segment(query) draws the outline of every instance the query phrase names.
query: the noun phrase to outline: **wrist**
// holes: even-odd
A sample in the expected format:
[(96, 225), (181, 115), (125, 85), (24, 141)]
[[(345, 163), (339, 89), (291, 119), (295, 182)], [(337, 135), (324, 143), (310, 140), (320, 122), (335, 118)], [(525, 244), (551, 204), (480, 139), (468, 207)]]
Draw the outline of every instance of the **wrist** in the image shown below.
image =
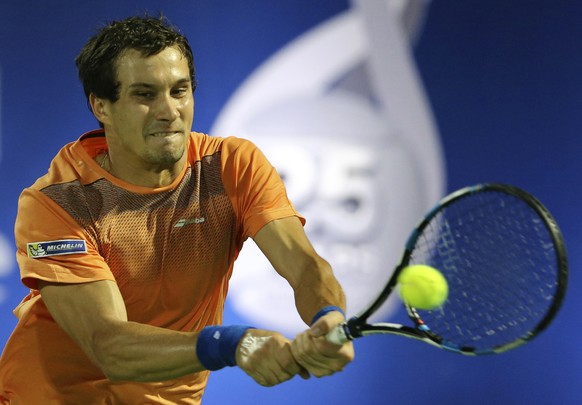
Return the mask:
[(336, 311), (341, 313), (344, 317), (345, 319), (345, 311), (341, 308), (337, 306), (330, 305), (322, 308), (313, 317), (310, 325), (312, 325), (316, 322), (322, 317), (331, 312), (332, 312)]
[(252, 329), (252, 326), (235, 325), (230, 326), (208, 326), (202, 329), (199, 333), (196, 348), (196, 352), (199, 362), (208, 370), (213, 371), (228, 367), (236, 366), (236, 353), (238, 344), (248, 329)]

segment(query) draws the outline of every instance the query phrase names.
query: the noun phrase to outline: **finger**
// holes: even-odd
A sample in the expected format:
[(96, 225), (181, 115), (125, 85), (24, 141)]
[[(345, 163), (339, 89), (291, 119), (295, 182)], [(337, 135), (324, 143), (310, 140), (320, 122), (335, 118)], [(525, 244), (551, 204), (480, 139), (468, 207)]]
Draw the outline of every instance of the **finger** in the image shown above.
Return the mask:
[(280, 376), (281, 382), (290, 379), (299, 374), (303, 379), (307, 379), (311, 376), (308, 371), (298, 363), (293, 355), (291, 346), (291, 342), (287, 342), (285, 346), (285, 350), (278, 352), (279, 354), (276, 358), (278, 365), (280, 369), (281, 377)]
[(270, 378), (264, 376), (262, 373), (257, 371), (249, 375), (256, 381), (254, 382), (256, 382), (262, 386), (269, 387), (275, 384), (270, 383)]
[(297, 362), (311, 374), (317, 377), (327, 376), (333, 374), (336, 370), (329, 364), (334, 360), (319, 353), (316, 346), (314, 345), (313, 338), (307, 334), (301, 334), (293, 341), (291, 347), (292, 353)]
[(274, 359), (265, 362), (254, 371), (251, 375), (256, 382), (263, 386), (268, 387), (276, 385), (288, 380), (295, 376), (289, 372), (285, 369)]
[(305, 333), (296, 338), (292, 345), (293, 354), (297, 358), (298, 362), (312, 374), (319, 377), (330, 375), (343, 370), (346, 365), (352, 361), (354, 356), (352, 343), (350, 342), (343, 345), (337, 345), (327, 341), (325, 336), (315, 338)]
[(325, 335), (335, 327), (345, 321), (344, 315), (336, 311), (334, 311), (327, 314), (316, 321), (310, 328), (309, 332), (313, 337), (317, 337)]
[(261, 333), (255, 331), (245, 337), (240, 346), (239, 359), (239, 366), (245, 370), (259, 384), (265, 386), (272, 386), (291, 379), (297, 374), (301, 374), (303, 378), (310, 376), (296, 361), (292, 354), (290, 341), (282, 336), (275, 335), (259, 336)]
[(302, 345), (301, 342), (297, 340), (292, 341), (289, 347), (289, 350), (294, 361), (298, 368), (297, 374), (306, 381), (312, 376), (309, 372), (301, 363), (298, 359), (302, 351), (299, 347)]

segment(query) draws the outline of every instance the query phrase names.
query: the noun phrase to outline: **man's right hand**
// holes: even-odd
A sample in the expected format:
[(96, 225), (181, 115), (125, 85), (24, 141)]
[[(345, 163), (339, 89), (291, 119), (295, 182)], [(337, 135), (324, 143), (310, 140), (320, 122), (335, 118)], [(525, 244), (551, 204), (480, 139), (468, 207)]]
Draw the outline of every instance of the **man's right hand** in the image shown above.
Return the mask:
[(262, 386), (273, 386), (289, 380), (298, 374), (305, 379), (309, 378), (309, 373), (296, 362), (291, 351), (291, 341), (279, 333), (271, 331), (256, 329), (249, 329), (245, 334), (238, 345), (236, 357), (237, 365)]

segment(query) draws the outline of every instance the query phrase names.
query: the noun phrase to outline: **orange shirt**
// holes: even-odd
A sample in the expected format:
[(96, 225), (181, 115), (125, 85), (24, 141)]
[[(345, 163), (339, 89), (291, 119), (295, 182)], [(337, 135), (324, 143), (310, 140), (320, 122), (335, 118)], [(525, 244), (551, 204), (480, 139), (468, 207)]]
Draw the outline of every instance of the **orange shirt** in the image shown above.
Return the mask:
[(93, 158), (107, 149), (103, 131), (93, 131), (63, 148), (52, 162), (49, 172), (21, 194), (15, 230), (18, 262), (23, 283), (32, 290), (15, 312), (19, 321), (4, 350), (0, 363), (0, 394), (15, 403), (70, 404), (97, 404), (168, 403), (198, 404), (208, 377), (208, 372), (197, 373), (174, 380), (156, 383), (111, 383), (80, 349), (54, 322), (36, 289), (38, 279), (63, 283), (78, 283), (102, 280), (115, 280), (125, 301), (129, 320), (180, 331), (197, 331), (208, 325), (221, 323), (224, 303), (234, 262), (245, 240), (271, 220), (298, 215), (288, 199), (281, 179), (259, 150), (251, 142), (235, 138), (219, 138), (192, 132), (188, 146), (188, 162), (181, 175), (169, 186), (155, 189), (131, 185), (112, 176), (98, 165)]

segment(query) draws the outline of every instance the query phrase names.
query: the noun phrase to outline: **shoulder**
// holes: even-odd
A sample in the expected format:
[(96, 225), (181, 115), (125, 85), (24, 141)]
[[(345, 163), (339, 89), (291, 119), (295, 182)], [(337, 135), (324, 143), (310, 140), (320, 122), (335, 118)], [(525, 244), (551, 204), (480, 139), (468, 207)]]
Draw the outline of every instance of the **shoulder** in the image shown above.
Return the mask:
[(95, 169), (99, 166), (93, 159), (93, 155), (99, 153), (106, 148), (106, 141), (103, 133), (99, 131), (93, 131), (83, 135), (77, 140), (64, 145), (53, 158), (46, 173), (38, 179), (30, 188), (40, 190), (52, 185), (72, 182), (77, 181), (82, 184), (92, 183), (102, 176)]
[(191, 146), (204, 149), (228, 149), (233, 150), (241, 147), (246, 148), (256, 148), (256, 145), (247, 139), (231, 136), (224, 137), (208, 135), (208, 134), (196, 132), (192, 132), (190, 136), (190, 142)]
[(213, 155), (220, 152), (224, 158), (235, 156), (251, 156), (256, 153), (260, 153), (259, 148), (252, 142), (250, 140), (233, 136), (223, 137), (219, 137), (201, 133), (193, 132), (190, 138), (190, 155), (197, 160), (207, 156)]

